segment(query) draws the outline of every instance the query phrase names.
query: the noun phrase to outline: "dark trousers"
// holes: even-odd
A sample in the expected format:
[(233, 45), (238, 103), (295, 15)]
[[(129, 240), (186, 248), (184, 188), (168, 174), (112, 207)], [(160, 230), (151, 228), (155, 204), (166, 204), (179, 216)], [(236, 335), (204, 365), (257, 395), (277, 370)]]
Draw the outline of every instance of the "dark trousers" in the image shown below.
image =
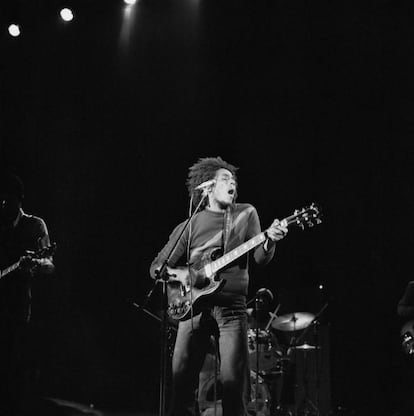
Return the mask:
[(17, 413), (17, 409), (28, 395), (28, 376), (31, 363), (30, 344), (30, 329), (28, 324), (5, 319), (0, 319), (0, 415), (12, 416)]
[(199, 374), (203, 365), (206, 353), (210, 346), (210, 337), (216, 330), (218, 334), (218, 343), (220, 358), (220, 375), (223, 385), (222, 400), (223, 416), (248, 416), (246, 399), (250, 396), (250, 384), (248, 357), (247, 328), (247, 316), (244, 308), (216, 307), (202, 312), (191, 319), (179, 323), (172, 364), (173, 386), (172, 404), (170, 414), (174, 416), (192, 416), (200, 414), (196, 400), (196, 392), (199, 380)]

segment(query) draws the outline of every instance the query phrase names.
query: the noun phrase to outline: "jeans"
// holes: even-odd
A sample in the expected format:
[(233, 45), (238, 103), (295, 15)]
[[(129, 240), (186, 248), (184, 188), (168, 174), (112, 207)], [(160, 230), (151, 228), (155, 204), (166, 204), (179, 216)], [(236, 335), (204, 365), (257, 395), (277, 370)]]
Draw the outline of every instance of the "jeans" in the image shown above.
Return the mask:
[(210, 336), (215, 333), (218, 335), (218, 343), (220, 359), (220, 375), (223, 385), (223, 395), (222, 400), (223, 416), (243, 416), (248, 415), (246, 398), (250, 395), (250, 387), (247, 334), (247, 316), (244, 308), (240, 307), (233, 308), (220, 306), (214, 306), (193, 317), (193, 322), (189, 319), (179, 323), (172, 364), (173, 387), (172, 402), (170, 416), (192, 416), (199, 415), (198, 406), (195, 395), (199, 379), (199, 374), (202, 368), (206, 353), (210, 346)]

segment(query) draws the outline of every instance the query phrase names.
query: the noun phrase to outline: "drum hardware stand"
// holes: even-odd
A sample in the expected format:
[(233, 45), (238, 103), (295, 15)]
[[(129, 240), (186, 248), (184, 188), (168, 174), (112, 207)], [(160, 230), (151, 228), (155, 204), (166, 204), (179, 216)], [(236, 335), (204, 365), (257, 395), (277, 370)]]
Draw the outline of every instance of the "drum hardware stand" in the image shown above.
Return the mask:
[[(255, 318), (256, 322), (255, 333), (256, 361), (255, 388), (255, 414), (258, 415), (259, 410), (258, 406), (259, 392), (259, 376), (260, 370), (259, 366), (260, 360), (259, 339), (260, 330), (259, 326), (258, 317), (258, 310), (259, 312), (258, 304), (262, 302), (261, 297), (263, 292), (269, 292), (272, 300), (273, 300), (273, 296), (269, 290), (264, 288), (260, 288), (256, 293), (255, 297), (248, 302), (246, 306), (253, 301), (254, 301)], [(266, 324), (265, 331), (268, 331), (272, 321), (274, 320), (279, 309), (281, 305), (279, 304), (273, 313), (270, 313), (271, 316), (268, 323)]]
[[(319, 378), (317, 375), (316, 380), (317, 387), (316, 390), (316, 399), (317, 403), (315, 405), (309, 397), (309, 377), (307, 373), (307, 354), (308, 352), (305, 348), (304, 353), (304, 363), (303, 368), (304, 382), (304, 386), (305, 394), (301, 404), (295, 409), (295, 415), (298, 408), (303, 408), (302, 412), (303, 416), (320, 416), (320, 412), (318, 406), (317, 406), (319, 398)], [(329, 303), (326, 303), (317, 314), (309, 325), (298, 338), (295, 346), (295, 348), (308, 332), (310, 328), (313, 328), (316, 340), (318, 336), (316, 326), (320, 324), (318, 319), (327, 307)], [(316, 349), (320, 349), (317, 341), (316, 343)], [(316, 365), (316, 371), (318, 374), (318, 365)]]
[[(269, 320), (266, 325), (265, 330), (265, 331), (269, 331), (270, 327), (272, 323), (278, 316), (277, 314), (282, 305), (279, 303), (273, 312), (269, 312), (270, 317)], [(271, 398), (272, 402), (273, 400), (275, 401), (274, 408), (277, 409), (279, 408), (280, 404), (279, 398), (277, 392), (272, 389), (272, 393)], [(281, 374), (280, 373), (281, 381), (281, 386), (283, 386), (284, 382), (284, 372), (283, 363), (282, 361)], [(280, 345), (278, 341), (276, 336), (275, 335), (275, 339), (276, 347), (280, 347)], [(277, 405), (276, 407), (276, 403), (277, 401)]]
[(310, 323), (304, 330), (297, 340), (299, 342), (303, 339), (306, 334), (311, 327), (316, 324), (319, 324), (318, 318), (319, 320), (319, 318), (327, 307), (328, 307), (328, 303), (327, 302), (315, 316), (313, 320)]
[[(297, 377), (296, 373), (297, 357), (297, 349), (295, 348), (297, 344), (296, 337), (297, 336), (293, 335), (290, 344), (293, 345), (294, 349), (294, 361), (295, 365), (294, 372), (294, 378), (295, 383), (294, 385), (296, 389), (297, 387)], [(295, 313), (294, 312), (292, 317), (293, 323), (293, 334), (297, 333), (296, 332), (296, 323), (297, 319), (295, 315)], [(298, 407), (295, 399), (294, 409), (294, 413), (293, 411), (294, 416), (297, 416), (298, 412), (297, 414)]]
[[(196, 213), (197, 213), (208, 194), (208, 188), (204, 188), (202, 194), (200, 201), (195, 209), (188, 218), (176, 240), (170, 251), (161, 266), (156, 272), (156, 279), (154, 285), (147, 294), (144, 302), (141, 308), (145, 310), (145, 307), (149, 300), (158, 283), (162, 283), (162, 292), (161, 307), (162, 315), (160, 329), (161, 338), (160, 357), (160, 376), (159, 395), (160, 400), (159, 407), (159, 416), (165, 416), (166, 412), (166, 392), (167, 370), (167, 358), (168, 354), (167, 335), (167, 321), (168, 317), (167, 310), (168, 301), (167, 290), (167, 286), (170, 276), (167, 270), (168, 264), (181, 238), (191, 222)], [(192, 309), (192, 287), (190, 287), (190, 299), (191, 307)], [(192, 285), (192, 280), (190, 276), (190, 286)]]
[(307, 373), (307, 357), (308, 351), (304, 349), (304, 362), (303, 366), (304, 380), (304, 390), (305, 394), (301, 404), (296, 409), (304, 409), (299, 413), (304, 416), (319, 416), (320, 414), (318, 407), (315, 405), (309, 397), (309, 376)]
[(277, 316), (277, 312), (278, 312), (281, 306), (281, 304), (278, 304), (273, 313), (268, 313), (270, 314), (270, 318), (265, 328), (266, 331), (268, 331), (270, 327), (270, 326), (273, 321)]

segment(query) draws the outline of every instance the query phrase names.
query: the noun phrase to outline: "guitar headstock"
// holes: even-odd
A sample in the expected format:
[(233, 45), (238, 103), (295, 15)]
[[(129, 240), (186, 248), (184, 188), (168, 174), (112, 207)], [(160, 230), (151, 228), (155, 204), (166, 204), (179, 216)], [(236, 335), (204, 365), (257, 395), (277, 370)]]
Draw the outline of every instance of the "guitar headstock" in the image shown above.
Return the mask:
[(293, 215), (287, 218), (288, 224), (293, 223), (298, 226), (302, 228), (302, 231), (306, 227), (312, 227), (321, 223), (322, 222), (321, 217), (321, 212), (320, 208), (317, 204), (313, 203), (306, 207), (299, 210), (295, 210)]

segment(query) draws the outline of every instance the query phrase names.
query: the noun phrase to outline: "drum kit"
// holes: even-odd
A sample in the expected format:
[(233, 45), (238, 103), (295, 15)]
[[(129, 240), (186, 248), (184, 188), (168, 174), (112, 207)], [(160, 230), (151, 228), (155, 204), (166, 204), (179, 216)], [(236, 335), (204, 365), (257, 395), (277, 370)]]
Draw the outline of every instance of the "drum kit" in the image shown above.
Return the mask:
[(276, 331), (293, 332), (299, 331), (308, 327), (314, 319), (315, 315), (303, 312), (297, 312), (276, 317), (271, 316), (269, 325), (266, 325), (266, 329), (248, 328), (248, 342), (250, 357), (250, 367), (263, 374), (282, 371), (283, 365), (283, 360), (289, 360), (288, 353), (292, 349), (304, 350), (307, 349), (316, 349), (317, 347), (306, 343), (299, 345), (289, 346), (289, 349), (284, 348), (278, 340)]
[[(256, 293), (255, 307), (247, 310), (249, 318), (248, 341), (250, 368), (255, 376), (252, 382), (253, 392), (260, 392), (260, 388), (267, 393), (252, 398), (250, 405), (255, 405), (255, 410), (251, 413), (258, 416), (319, 416), (320, 413), (317, 406), (309, 397), (308, 375), (303, 374), (301, 378), (304, 382), (303, 388), (304, 394), (299, 403), (294, 402), (287, 405), (282, 397), (286, 378), (294, 381), (290, 387), (294, 389), (298, 386), (295, 378), (296, 374), (295, 363), (300, 357), (303, 373), (307, 371), (307, 359), (308, 353), (315, 353), (322, 348), (315, 343), (306, 342), (308, 332), (311, 328), (315, 328), (319, 317), (327, 305), (316, 315), (308, 312), (294, 312), (281, 315), (276, 315), (281, 306), (279, 304), (274, 312), (269, 312), (263, 307), (265, 303), (258, 298)], [(260, 313), (264, 311), (270, 317), (263, 328), (263, 318), (260, 320)], [(262, 398), (266, 397), (266, 401)]]

